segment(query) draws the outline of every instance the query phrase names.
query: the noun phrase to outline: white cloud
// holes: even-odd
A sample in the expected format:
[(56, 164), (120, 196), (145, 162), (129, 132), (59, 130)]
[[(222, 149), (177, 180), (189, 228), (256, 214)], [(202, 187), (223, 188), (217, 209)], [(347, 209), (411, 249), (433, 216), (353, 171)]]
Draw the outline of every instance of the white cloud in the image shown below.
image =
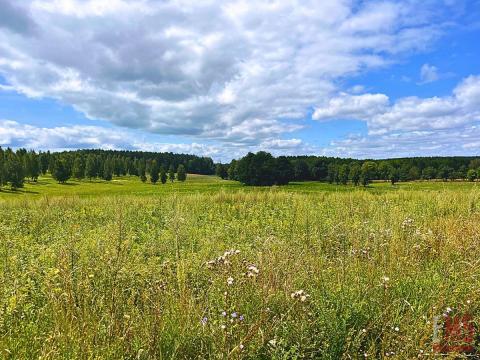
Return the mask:
[(440, 77), (438, 73), (438, 68), (432, 65), (426, 64), (424, 64), (421, 68), (420, 73), (420, 77), (422, 85), (423, 84), (429, 83), (437, 81)]
[(355, 95), (353, 96), (345, 93), (340, 96), (329, 100), (328, 103), (321, 107), (316, 108), (312, 117), (315, 120), (350, 119), (367, 119), (386, 110), (390, 101), (387, 96), (383, 94), (371, 94)]
[(56, 150), (84, 148), (102, 148), (106, 149), (115, 148), (129, 147), (128, 134), (124, 131), (113, 131), (111, 129), (95, 126), (73, 126), (69, 127), (65, 126), (52, 128), (40, 127), (24, 124), (9, 120), (0, 120), (0, 146), (22, 147), (34, 149)]
[(281, 139), (267, 140), (257, 144), (234, 143), (223, 145), (217, 143), (211, 144), (193, 142), (189, 143), (170, 143), (154, 141), (122, 129), (115, 129), (96, 126), (77, 126), (41, 127), (24, 124), (9, 120), (0, 120), (0, 146), (7, 147), (57, 151), (70, 150), (81, 148), (124, 149), (147, 151), (185, 153), (211, 157), (217, 161), (229, 161), (233, 158), (239, 158), (245, 155), (246, 151), (268, 150), (278, 155), (286, 153), (293, 154), (301, 154), (310, 149), (299, 139)]
[(338, 97), (330, 99), (326, 105), (315, 110), (313, 118), (317, 120), (328, 120), (346, 118), (362, 120), (366, 122), (371, 135), (385, 134), (394, 131), (417, 131), (447, 129), (455, 128), (480, 121), (480, 76), (470, 76), (462, 81), (453, 91), (452, 96), (426, 98), (412, 97), (400, 98), (393, 104), (389, 106), (389, 98), (382, 94), (372, 94), (354, 95), (342, 94)]
[[(387, 66), (399, 55), (425, 49), (439, 34), (439, 28), (428, 23), (421, 5), (407, 1), (368, 1), (357, 3), (347, 0), (328, 1), (302, 0), (258, 0), (197, 1), (179, 0), (164, 1), (142, 0), (36, 0), (19, 2), (0, 0), (13, 14), (0, 30), (0, 73), (15, 90), (28, 96), (54, 98), (72, 106), (90, 118), (107, 120), (116, 125), (155, 133), (189, 135), (199, 142), (213, 139), (228, 144), (242, 143), (252, 146), (277, 139), (282, 135), (300, 129), (312, 106), (321, 107), (325, 100), (337, 93), (337, 79), (376, 67)], [(386, 98), (381, 95), (361, 95), (342, 116), (356, 116), (366, 101), (382, 109)]]
[(332, 142), (330, 146), (323, 151), (328, 155), (336, 155), (349, 156), (359, 158), (381, 158), (423, 156), (465, 156), (469, 155), (473, 156), (478, 155), (480, 148), (480, 127), (477, 125), (467, 125), (452, 129), (444, 129), (432, 131), (420, 131), (396, 132), (380, 135), (360, 136), (362, 135), (353, 135), (346, 139)]

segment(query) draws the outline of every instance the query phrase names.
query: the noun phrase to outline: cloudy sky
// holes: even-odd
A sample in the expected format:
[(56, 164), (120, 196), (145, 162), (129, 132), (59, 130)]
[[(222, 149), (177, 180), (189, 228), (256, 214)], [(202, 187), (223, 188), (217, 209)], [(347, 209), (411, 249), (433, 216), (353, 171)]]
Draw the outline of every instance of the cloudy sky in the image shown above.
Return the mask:
[(109, 148), (183, 152), (211, 156), (216, 160), (227, 161), (251, 151), (266, 150), (276, 154), (316, 154), (363, 158), (381, 158), (402, 156), (480, 154), (480, 0), (398, 0), (394, 1), (316, 0), (201, 0), (0, 0), (0, 146), (42, 149)]

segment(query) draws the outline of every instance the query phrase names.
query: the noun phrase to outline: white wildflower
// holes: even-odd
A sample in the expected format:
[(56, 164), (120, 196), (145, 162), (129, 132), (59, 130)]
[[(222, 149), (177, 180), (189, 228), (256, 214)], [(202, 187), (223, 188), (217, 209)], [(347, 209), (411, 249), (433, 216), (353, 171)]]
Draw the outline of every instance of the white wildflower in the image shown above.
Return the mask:
[(291, 294), (291, 298), (295, 300), (300, 300), (301, 302), (305, 302), (310, 296), (303, 290), (299, 290), (292, 293)]

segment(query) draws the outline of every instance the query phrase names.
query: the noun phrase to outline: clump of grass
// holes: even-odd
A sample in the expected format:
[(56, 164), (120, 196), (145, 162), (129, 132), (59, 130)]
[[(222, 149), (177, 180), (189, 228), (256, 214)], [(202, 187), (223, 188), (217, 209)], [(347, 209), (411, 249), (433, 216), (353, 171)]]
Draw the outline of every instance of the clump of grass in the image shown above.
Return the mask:
[(413, 189), (388, 192), (359, 191), (303, 194), (277, 189), (266, 191), (172, 194), (161, 197), (46, 198), (2, 202), (0, 213), (0, 358), (66, 358), (323, 358), (327, 359), (392, 356), (410, 358), (431, 354), (434, 318), (451, 309), (478, 317), (480, 296), (478, 288), (480, 241), (478, 230), (480, 193), (474, 189), (467, 191), (420, 192)]

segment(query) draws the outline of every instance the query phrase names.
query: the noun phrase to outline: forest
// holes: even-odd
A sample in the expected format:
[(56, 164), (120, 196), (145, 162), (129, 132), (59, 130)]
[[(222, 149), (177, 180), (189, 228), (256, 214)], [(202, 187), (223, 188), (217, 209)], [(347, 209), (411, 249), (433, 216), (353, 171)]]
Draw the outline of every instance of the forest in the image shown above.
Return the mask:
[(85, 179), (101, 179), (109, 181), (115, 176), (133, 175), (138, 176), (141, 181), (146, 182), (148, 174), (152, 183), (160, 181), (164, 183), (168, 180), (173, 181), (176, 173), (179, 181), (185, 181), (187, 172), (206, 175), (214, 173), (214, 164), (211, 158), (183, 154), (128, 151), (94, 150), (85, 150), (58, 152), (59, 153), (28, 151), (24, 149), (13, 150), (9, 148), (5, 149), (0, 148), (0, 186), (8, 185), (13, 189), (22, 187), (25, 181), (36, 181), (40, 175), (51, 174), (54, 179), (61, 183), (66, 183), (71, 177), (78, 180)]
[(394, 184), (400, 181), (431, 180), (462, 180), (475, 181), (480, 175), (480, 158), (472, 157), (421, 157), (375, 160), (368, 159), (364, 160), (311, 156), (280, 156), (276, 158), (265, 152), (259, 152), (255, 154), (251, 153), (239, 160), (234, 160), (228, 164), (216, 164), (216, 174), (224, 179), (237, 180), (247, 185), (282, 185), (292, 181), (320, 181), (345, 185), (349, 183), (366, 186), (372, 181), (376, 180), (389, 181)]
[(25, 181), (37, 181), (38, 177), (48, 173), (60, 183), (65, 183), (70, 179), (101, 179), (109, 181), (116, 177), (127, 175), (136, 176), (144, 183), (148, 180), (152, 183), (180, 180), (184, 182), (187, 173), (206, 175), (215, 174), (223, 179), (236, 180), (246, 185), (259, 186), (285, 185), (292, 181), (316, 181), (340, 184), (367, 185), (373, 181), (388, 181), (392, 183), (421, 180), (440, 180), (444, 181), (463, 180), (474, 181), (480, 177), (480, 158), (472, 157), (422, 157), (376, 160), (368, 159), (364, 160), (313, 156), (282, 156), (276, 157), (266, 152), (249, 153), (239, 160), (232, 160), (229, 164), (215, 163), (211, 158), (184, 154), (106, 150), (83, 150), (59, 152), (36, 152), (32, 150), (20, 149), (14, 150), (10, 148), (4, 149), (0, 148), (0, 187), (9, 186), (13, 189), (22, 188)]

